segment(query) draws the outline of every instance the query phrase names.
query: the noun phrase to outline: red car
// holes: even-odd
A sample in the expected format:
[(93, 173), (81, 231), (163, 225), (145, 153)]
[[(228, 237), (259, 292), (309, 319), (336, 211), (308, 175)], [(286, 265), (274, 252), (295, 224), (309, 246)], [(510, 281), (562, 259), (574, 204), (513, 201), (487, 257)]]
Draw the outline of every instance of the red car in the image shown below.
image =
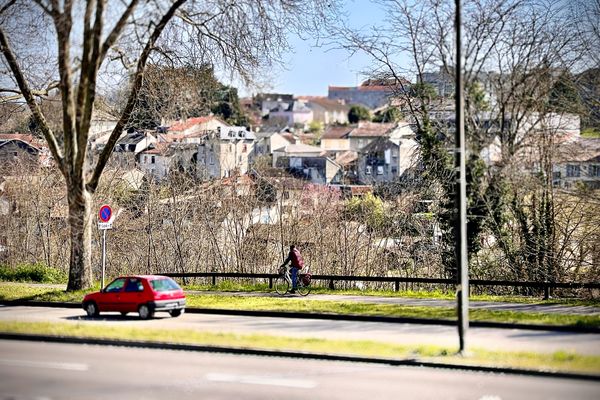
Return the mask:
[(168, 277), (155, 275), (140, 275), (138, 276), (127, 276), (117, 278), (100, 291), (86, 295), (82, 303), (83, 308), (90, 317), (98, 316), (100, 312), (120, 312), (123, 316), (130, 312), (138, 312), (141, 319), (148, 319), (153, 317), (156, 311), (168, 311), (172, 317), (178, 317), (185, 310), (185, 296), (180, 286), (172, 279)]

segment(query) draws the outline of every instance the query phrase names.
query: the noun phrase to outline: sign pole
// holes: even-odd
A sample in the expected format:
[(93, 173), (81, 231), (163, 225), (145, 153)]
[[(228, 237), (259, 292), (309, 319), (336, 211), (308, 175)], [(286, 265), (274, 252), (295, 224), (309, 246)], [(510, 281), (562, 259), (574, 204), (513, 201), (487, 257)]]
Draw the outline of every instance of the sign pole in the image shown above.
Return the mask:
[(101, 289), (103, 289), (105, 284), (105, 273), (106, 253), (106, 229), (103, 229), (103, 233), (102, 252), (102, 262), (101, 283)]
[(102, 244), (102, 260), (101, 283), (101, 289), (103, 289), (105, 284), (105, 275), (106, 253), (106, 229), (112, 229), (112, 210), (108, 204), (101, 206), (98, 214), (99, 220), (98, 224), (98, 228), (103, 231)]

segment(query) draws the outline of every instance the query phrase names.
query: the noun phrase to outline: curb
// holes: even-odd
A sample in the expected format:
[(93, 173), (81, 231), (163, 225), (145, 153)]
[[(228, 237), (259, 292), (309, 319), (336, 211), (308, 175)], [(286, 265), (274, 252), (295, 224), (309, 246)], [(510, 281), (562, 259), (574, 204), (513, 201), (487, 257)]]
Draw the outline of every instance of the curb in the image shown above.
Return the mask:
[[(275, 311), (237, 310), (202, 308), (191, 308), (187, 307), (184, 312), (191, 314), (203, 314), (262, 317), (329, 320), (369, 322), (397, 323), (430, 325), (453, 326), (457, 326), (457, 321), (453, 320), (413, 318), (409, 317), (389, 317), (383, 316), (349, 315), (317, 313)], [(474, 321), (470, 321), (469, 326), (477, 328), (518, 329), (524, 330), (600, 334), (600, 327), (544, 325), (502, 323), (498, 322)], [(22, 306), (39, 307), (62, 308), (82, 308), (81, 303), (59, 302), (41, 302), (17, 300), (15, 301), (0, 301), (0, 305), (7, 306)]]
[(430, 362), (411, 359), (397, 359), (370, 357), (350, 356), (279, 350), (271, 350), (231, 347), (141, 341), (134, 341), (115, 339), (85, 338), (68, 336), (58, 336), (31, 334), (0, 333), (0, 340), (40, 341), (44, 342), (109, 346), (185, 351), (273, 357), (296, 358), (310, 360), (367, 363), (394, 366), (402, 366), (457, 370), (476, 372), (483, 372), (538, 377), (559, 378), (600, 382), (600, 375), (579, 373), (559, 372), (513, 368)]

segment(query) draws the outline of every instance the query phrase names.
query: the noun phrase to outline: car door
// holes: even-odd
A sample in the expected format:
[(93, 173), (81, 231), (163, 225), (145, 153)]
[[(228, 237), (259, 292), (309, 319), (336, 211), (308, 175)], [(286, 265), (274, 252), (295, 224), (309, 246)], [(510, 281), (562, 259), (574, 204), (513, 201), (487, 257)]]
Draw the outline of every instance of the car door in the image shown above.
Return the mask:
[(145, 303), (144, 296), (144, 286), (141, 278), (133, 277), (129, 277), (125, 285), (124, 290), (121, 296), (122, 308), (122, 312), (136, 312), (140, 304)]
[(126, 278), (117, 278), (103, 289), (99, 297), (98, 306), (100, 311), (122, 311), (121, 297), (123, 293), (123, 289), (125, 285)]

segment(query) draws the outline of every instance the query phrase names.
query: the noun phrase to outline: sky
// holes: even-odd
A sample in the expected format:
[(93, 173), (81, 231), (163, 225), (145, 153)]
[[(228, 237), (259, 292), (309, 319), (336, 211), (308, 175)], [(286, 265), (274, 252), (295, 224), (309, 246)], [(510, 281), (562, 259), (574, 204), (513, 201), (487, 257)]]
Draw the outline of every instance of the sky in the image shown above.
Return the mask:
[[(369, 58), (363, 54), (356, 54), (351, 57), (345, 50), (319, 47), (315, 39), (304, 39), (291, 34), (288, 38), (292, 50), (283, 55), (282, 63), (285, 67), (272, 71), (273, 75), (270, 80), (272, 88), (268, 89), (269, 92), (286, 93), (297, 95), (327, 96), (328, 86), (357, 86), (366, 78), (360, 73), (370, 66)], [(345, 0), (345, 7), (349, 19), (347, 22), (354, 28), (364, 28), (382, 23), (383, 11), (369, 0)]]

